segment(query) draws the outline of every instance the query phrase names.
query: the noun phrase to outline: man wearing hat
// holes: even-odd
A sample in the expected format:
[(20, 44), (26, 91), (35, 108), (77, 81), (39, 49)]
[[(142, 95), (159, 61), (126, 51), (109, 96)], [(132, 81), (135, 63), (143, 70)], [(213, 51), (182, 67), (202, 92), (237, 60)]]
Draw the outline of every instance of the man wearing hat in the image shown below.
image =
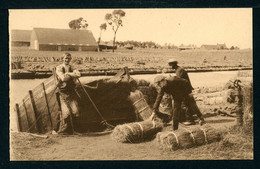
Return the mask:
[[(174, 101), (173, 112), (173, 130), (177, 130), (180, 118), (181, 107), (182, 101), (188, 108), (189, 109), (193, 109), (197, 106), (195, 101), (191, 100), (189, 95), (192, 92), (189, 83), (186, 79), (180, 78), (175, 76), (166, 78), (166, 77), (162, 75), (159, 75), (155, 77), (154, 82), (155, 84), (158, 88), (158, 94), (155, 102), (153, 107), (155, 115), (156, 114), (158, 114), (159, 110), (159, 106), (163, 96), (166, 93), (171, 95)], [(197, 114), (200, 119), (200, 121), (204, 121), (204, 120), (201, 116), (201, 114)]]
[[(179, 77), (185, 79), (189, 82), (189, 87), (192, 91), (194, 89), (191, 84), (188, 74), (185, 69), (179, 66), (178, 65), (178, 61), (174, 58), (168, 60), (168, 65), (172, 67), (173, 70), (174, 68), (177, 77)], [(197, 113), (198, 116), (202, 116), (202, 115), (197, 105), (192, 109), (187, 109), (189, 110), (185, 112), (186, 122), (182, 123), (186, 125), (191, 125), (195, 123), (193, 119), (192, 118), (192, 112)], [(192, 94), (189, 94), (190, 100), (193, 102), (195, 102), (195, 100)], [(200, 122), (205, 123), (204, 119), (203, 121)]]
[(168, 65), (172, 67), (173, 70), (174, 68), (177, 77), (179, 77), (187, 80), (189, 83), (191, 90), (192, 90), (194, 89), (191, 84), (188, 74), (185, 69), (179, 66), (178, 65), (178, 61), (174, 58), (168, 60)]

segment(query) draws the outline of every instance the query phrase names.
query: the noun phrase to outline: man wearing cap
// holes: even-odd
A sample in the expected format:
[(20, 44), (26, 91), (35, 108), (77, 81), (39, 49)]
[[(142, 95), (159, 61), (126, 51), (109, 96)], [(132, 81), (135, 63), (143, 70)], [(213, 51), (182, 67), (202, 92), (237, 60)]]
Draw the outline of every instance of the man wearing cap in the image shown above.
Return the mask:
[(189, 83), (191, 90), (192, 90), (194, 89), (191, 84), (188, 74), (185, 69), (179, 66), (178, 67), (178, 63), (176, 59), (174, 58), (168, 60), (168, 65), (172, 67), (173, 70), (174, 68), (177, 77), (179, 77), (187, 80)]
[[(155, 77), (154, 82), (155, 84), (158, 88), (158, 94), (155, 102), (153, 107), (155, 115), (156, 114), (158, 114), (159, 110), (159, 106), (163, 96), (165, 92), (166, 93), (171, 95), (174, 101), (173, 112), (173, 130), (177, 130), (178, 128), (179, 121), (181, 110), (181, 106), (182, 102), (190, 109), (191, 109), (196, 106), (196, 102), (191, 101), (189, 95), (192, 92), (189, 83), (186, 79), (180, 78), (175, 76), (166, 78), (166, 77), (162, 75), (159, 75)], [(200, 121), (204, 119), (198, 114), (197, 114), (200, 119)]]
[(80, 77), (81, 75), (79, 71), (78, 70), (74, 70), (70, 64), (70, 62), (72, 58), (70, 53), (64, 53), (63, 56), (63, 64), (60, 65), (56, 67), (56, 71), (58, 82), (58, 87), (60, 95), (61, 107), (62, 112), (60, 121), (61, 119), (60, 127), (58, 133), (68, 133), (75, 132), (72, 130), (74, 130), (73, 126), (69, 128), (67, 124), (73, 125), (71, 120), (70, 117), (72, 114), (75, 118), (79, 116), (78, 103), (78, 97), (75, 91), (76, 83), (76, 79)]
[[(189, 87), (192, 91), (194, 89), (191, 84), (188, 74), (185, 69), (179, 66), (178, 65), (178, 61), (174, 58), (170, 59), (168, 61), (169, 66), (170, 66), (175, 70), (176, 76), (187, 80), (189, 83)], [(186, 125), (190, 125), (195, 123), (193, 119), (192, 118), (192, 113), (196, 113), (198, 116), (202, 117), (202, 114), (201, 113), (197, 105), (195, 104), (194, 103), (194, 107), (189, 109), (185, 112), (186, 122), (183, 123)], [(192, 94), (189, 94), (189, 98), (190, 102), (196, 103), (196, 102)], [(204, 119), (202, 118), (201, 123), (205, 123)]]

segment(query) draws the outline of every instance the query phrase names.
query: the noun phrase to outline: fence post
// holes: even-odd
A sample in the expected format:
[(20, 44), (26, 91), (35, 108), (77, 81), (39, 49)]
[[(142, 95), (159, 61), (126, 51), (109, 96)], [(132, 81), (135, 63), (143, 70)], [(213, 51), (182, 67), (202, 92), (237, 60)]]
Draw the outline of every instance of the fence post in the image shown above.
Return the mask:
[(16, 107), (17, 119), (17, 127), (19, 132), (21, 132), (22, 128), (21, 124), (20, 115), (19, 105), (16, 103)]
[(53, 125), (51, 117), (51, 113), (49, 107), (49, 105), (46, 92), (44, 83), (42, 83), (42, 86), (43, 90), (46, 103), (46, 105), (48, 113), (51, 126), (52, 130), (53, 129)]
[(38, 120), (39, 116), (37, 110), (35, 102), (32, 91), (30, 90), (29, 89), (30, 100), (31, 98), (31, 103), (35, 117), (36, 123), (35, 123), (37, 131), (40, 132), (39, 128), (39, 124)]

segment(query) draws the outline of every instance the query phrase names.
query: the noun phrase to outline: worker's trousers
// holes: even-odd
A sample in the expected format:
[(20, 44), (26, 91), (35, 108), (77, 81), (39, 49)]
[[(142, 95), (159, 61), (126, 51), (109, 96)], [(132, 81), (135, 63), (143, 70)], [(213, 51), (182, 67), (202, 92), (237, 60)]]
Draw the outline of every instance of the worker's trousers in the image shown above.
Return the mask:
[(72, 114), (76, 117), (80, 116), (79, 115), (78, 104), (78, 102), (75, 95), (69, 95), (65, 93), (60, 92), (61, 97), (60, 98), (61, 104), (62, 118), (65, 119), (71, 114)]
[[(79, 119), (77, 118), (79, 115), (78, 102), (76, 96), (72, 94), (73, 95), (69, 95), (65, 93), (60, 92), (61, 110), (60, 118), (60, 122), (59, 133), (68, 132), (70, 133), (72, 130), (72, 126), (75, 125), (70, 123), (74, 123), (75, 119)], [(73, 126), (73, 130), (74, 130), (74, 128)]]
[(192, 115), (195, 114), (196, 114), (199, 119), (202, 119), (202, 114), (198, 107), (194, 98), (192, 94), (189, 94), (187, 98), (188, 99), (185, 103), (185, 100), (184, 102), (188, 109), (188, 112), (186, 114), (186, 118), (191, 120), (192, 119)]
[(177, 130), (178, 129), (178, 125), (180, 121), (180, 113), (182, 112), (181, 105), (183, 100), (184, 103), (186, 107), (187, 105), (188, 111), (194, 112), (198, 117), (198, 118), (202, 119), (202, 115), (200, 111), (192, 94), (188, 94), (190, 95), (187, 95), (182, 98), (177, 98), (174, 99), (173, 112), (173, 130)]

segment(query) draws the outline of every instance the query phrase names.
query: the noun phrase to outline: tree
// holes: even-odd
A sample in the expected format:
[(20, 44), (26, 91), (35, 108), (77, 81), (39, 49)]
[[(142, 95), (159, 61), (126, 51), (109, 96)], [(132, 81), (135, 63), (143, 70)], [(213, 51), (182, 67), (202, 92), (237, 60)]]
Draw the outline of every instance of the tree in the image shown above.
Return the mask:
[(114, 53), (114, 48), (115, 44), (116, 34), (120, 26), (123, 26), (122, 21), (122, 19), (121, 18), (125, 16), (126, 13), (122, 10), (115, 10), (111, 13), (113, 14), (109, 13), (108, 12), (105, 16), (105, 20), (106, 20), (108, 24), (112, 26), (112, 30), (114, 31), (113, 46), (113, 51)]
[(100, 42), (101, 40), (102, 30), (106, 30), (107, 26), (107, 25), (108, 24), (104, 23), (100, 25), (100, 35), (98, 41), (98, 52), (100, 50), (99, 47)]
[(68, 25), (69, 25), (70, 29), (78, 30), (81, 29), (86, 29), (88, 26), (87, 21), (81, 17), (77, 19), (75, 19), (70, 21)]

